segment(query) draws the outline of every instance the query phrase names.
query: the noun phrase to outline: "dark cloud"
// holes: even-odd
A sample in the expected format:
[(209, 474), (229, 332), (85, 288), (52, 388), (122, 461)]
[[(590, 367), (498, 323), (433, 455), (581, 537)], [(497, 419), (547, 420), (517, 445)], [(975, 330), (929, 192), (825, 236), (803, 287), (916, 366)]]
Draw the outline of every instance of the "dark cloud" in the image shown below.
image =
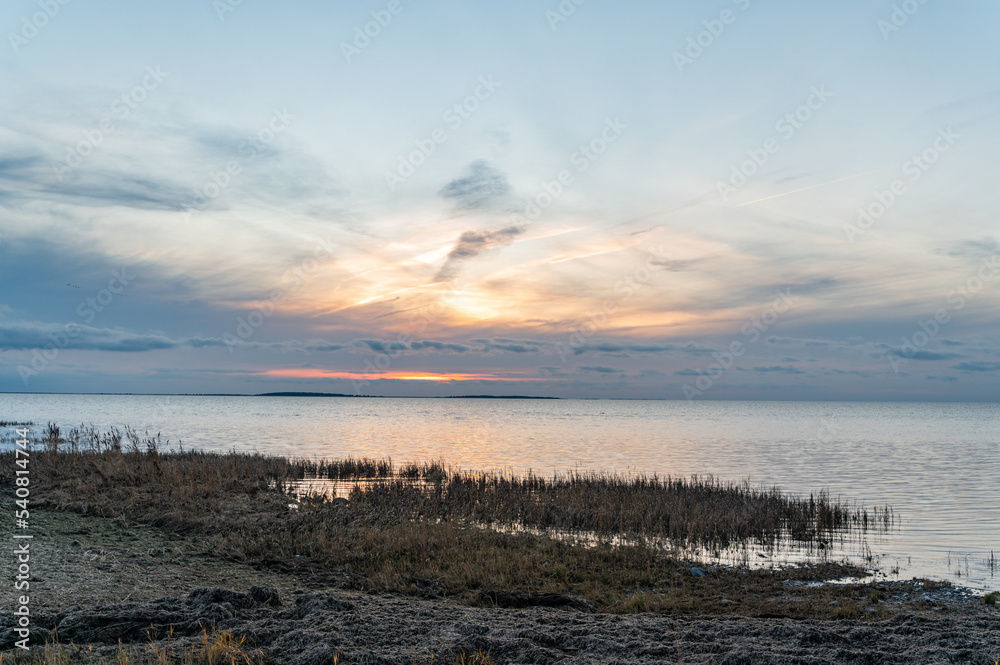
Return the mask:
[(374, 352), (384, 354), (394, 354), (410, 349), (407, 343), (395, 341), (386, 341), (375, 339), (359, 339), (354, 342), (356, 346), (366, 347)]
[(485, 230), (467, 231), (460, 236), (457, 243), (448, 255), (444, 264), (435, 277), (435, 281), (443, 281), (455, 277), (462, 263), (488, 250), (505, 246), (511, 243), (518, 236), (524, 232), (524, 228), (520, 226), (509, 226), (493, 231)]
[(679, 350), (683, 347), (672, 344), (644, 344), (626, 343), (599, 342), (595, 343), (584, 344), (574, 347), (574, 352), (577, 356), (590, 351), (605, 353), (618, 353), (631, 351), (641, 353), (655, 353)]
[(510, 194), (511, 188), (504, 174), (484, 160), (477, 160), (468, 166), (465, 175), (450, 182), (440, 190), (439, 195), (447, 199), (453, 200), (457, 209), (465, 211), (487, 209), (502, 201)]
[(464, 353), (470, 351), (477, 350), (473, 347), (456, 343), (450, 343), (428, 340), (411, 342), (409, 346), (411, 350), (416, 350), (433, 349), (439, 351), (451, 351), (459, 353)]
[(798, 374), (806, 374), (803, 370), (793, 366), (783, 366), (778, 365), (774, 366), (754, 366), (751, 371), (763, 373), (775, 373)]
[(841, 347), (851, 345), (847, 343), (823, 339), (796, 338), (771, 336), (765, 339), (768, 344), (777, 345), (788, 345), (806, 347)]
[(604, 366), (581, 366), (578, 368), (584, 371), (603, 374), (610, 374), (625, 373), (622, 369)]
[(541, 351), (541, 347), (550, 345), (549, 343), (536, 340), (495, 337), (490, 339), (482, 338), (476, 338), (470, 341), (482, 345), (482, 351), (498, 350), (501, 351), (509, 351), (517, 353), (533, 352), (537, 352)]
[(261, 349), (283, 352), (327, 352), (345, 349), (347, 345), (318, 340), (303, 342), (294, 340), (279, 342), (259, 342), (229, 338), (199, 337), (189, 337), (173, 338), (159, 332), (137, 333), (118, 328), (98, 328), (76, 323), (62, 324), (22, 321), (0, 322), (0, 351), (30, 350), (52, 348), (71, 350), (90, 350), (114, 352), (142, 352), (185, 347), (193, 348), (234, 347)]
[(1000, 371), (1000, 362), (972, 361), (968, 361), (952, 366), (953, 369), (976, 372), (987, 372)]
[(536, 347), (531, 347), (519, 344), (492, 344), (489, 348), (519, 353), (536, 352), (540, 350)]
[(393, 354), (404, 351), (431, 351), (465, 353), (471, 352), (488, 353), (494, 351), (504, 351), (518, 353), (527, 353), (538, 352), (548, 343), (535, 340), (521, 340), (506, 338), (477, 338), (470, 341), (474, 344), (467, 344), (452, 342), (445, 342), (434, 340), (423, 340), (407, 342), (366, 339), (355, 340), (355, 345), (365, 347), (377, 353)]
[(77, 324), (57, 324), (21, 321), (0, 323), (0, 350), (26, 350), (51, 348), (81, 350), (94, 350), (128, 352), (136, 352), (175, 348), (183, 343), (158, 334), (137, 334), (118, 329), (103, 329)]
[(935, 352), (924, 350), (920, 350), (915, 352), (909, 353), (899, 349), (893, 349), (890, 353), (896, 356), (910, 360), (923, 360), (927, 361), (950, 360), (965, 357), (963, 354), (956, 353), (940, 352)]

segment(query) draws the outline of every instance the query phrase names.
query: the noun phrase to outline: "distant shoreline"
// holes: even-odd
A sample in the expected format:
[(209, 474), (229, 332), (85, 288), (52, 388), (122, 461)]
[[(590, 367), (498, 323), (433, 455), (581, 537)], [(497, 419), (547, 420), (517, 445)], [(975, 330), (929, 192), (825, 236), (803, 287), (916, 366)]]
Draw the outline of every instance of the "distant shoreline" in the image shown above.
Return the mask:
[[(83, 395), (106, 396), (172, 396), (225, 397), (316, 397), (402, 399), (516, 399), (539, 400), (554, 400), (567, 399), (562, 397), (548, 396), (508, 395), (450, 395), (438, 396), (404, 395), (400, 396), (388, 395), (358, 395), (338, 393), (312, 392), (235, 393), (83, 393), (16, 392), (0, 392), (0, 395), (10, 394), (31, 395)], [(620, 399), (618, 398), (574, 398), (578, 399)]]

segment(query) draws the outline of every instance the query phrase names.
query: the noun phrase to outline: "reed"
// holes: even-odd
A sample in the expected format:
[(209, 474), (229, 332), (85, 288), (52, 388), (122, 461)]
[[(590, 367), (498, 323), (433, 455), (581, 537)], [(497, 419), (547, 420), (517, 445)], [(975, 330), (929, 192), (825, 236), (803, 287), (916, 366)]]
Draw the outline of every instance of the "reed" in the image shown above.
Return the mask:
[[(160, 438), (129, 429), (98, 432), (91, 428), (73, 428), (65, 433), (50, 425), (31, 454), (33, 500), (37, 508), (106, 517), (150, 525), (184, 537), (196, 538), (206, 553), (260, 567), (337, 581), (344, 586), (427, 595), (463, 595), (473, 602), (490, 602), (492, 590), (572, 594), (610, 611), (635, 611), (637, 593), (659, 611), (692, 612), (732, 611), (716, 600), (750, 583), (772, 595), (782, 587), (774, 574), (766, 571), (718, 571), (705, 578), (693, 578), (683, 551), (664, 547), (663, 538), (676, 546), (718, 548), (740, 545), (774, 545), (786, 537), (818, 547), (839, 534), (880, 527), (893, 518), (889, 508), (871, 512), (836, 501), (821, 493), (799, 499), (771, 489), (697, 476), (690, 479), (575, 473), (546, 478), (530, 475), (458, 472), (439, 462), (395, 467), (390, 460), (311, 461), (236, 452), (170, 451)], [(349, 502), (334, 501), (322, 493), (300, 497), (296, 510), (289, 510), (289, 492), (306, 478), (318, 478), (353, 481)], [(817, 567), (781, 572), (781, 577), (826, 578), (863, 570), (821, 562)], [(560, 531), (597, 536), (585, 548), (549, 535)], [(822, 602), (793, 610), (807, 616), (828, 611)], [(13, 452), (3, 452), (3, 463), (12, 464)], [(8, 487), (14, 482), (7, 476), (0, 483)], [(633, 537), (623, 547), (621, 536)]]

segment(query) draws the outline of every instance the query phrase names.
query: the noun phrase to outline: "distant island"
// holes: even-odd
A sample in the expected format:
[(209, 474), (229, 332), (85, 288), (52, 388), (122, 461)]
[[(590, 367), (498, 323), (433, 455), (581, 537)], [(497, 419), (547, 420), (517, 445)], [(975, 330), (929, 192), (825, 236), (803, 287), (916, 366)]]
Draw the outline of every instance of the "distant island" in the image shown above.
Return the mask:
[(334, 393), (308, 392), (273, 392), (254, 395), (254, 396), (267, 397), (355, 397), (359, 395), (354, 395)]
[(553, 400), (562, 399), (558, 397), (544, 396), (507, 395), (455, 395), (451, 396), (442, 396), (438, 398), (451, 399), (473, 398), (480, 399), (533, 399), (544, 400), (548, 399)]
[[(309, 392), (273, 392), (253, 395), (261, 397), (375, 397), (367, 395), (355, 395), (335, 393)], [(450, 396), (438, 396), (432, 398), (455, 399), (562, 399), (558, 397), (542, 396), (506, 395), (454, 395)]]

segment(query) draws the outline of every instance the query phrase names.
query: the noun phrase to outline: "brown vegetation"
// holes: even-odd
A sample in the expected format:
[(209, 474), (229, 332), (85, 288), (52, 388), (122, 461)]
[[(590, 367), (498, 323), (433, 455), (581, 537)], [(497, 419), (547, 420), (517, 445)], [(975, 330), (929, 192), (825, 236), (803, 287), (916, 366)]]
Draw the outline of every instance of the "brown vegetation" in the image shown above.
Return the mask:
[[(242, 453), (162, 452), (159, 440), (128, 430), (103, 433), (82, 429), (64, 435), (51, 426), (39, 450), (32, 452), (32, 500), (43, 501), (45, 508), (148, 524), (199, 541), (210, 554), (339, 586), (431, 596), (456, 596), (474, 604), (497, 604), (498, 592), (571, 596), (585, 605), (617, 612), (730, 613), (811, 617), (855, 616), (850, 607), (879, 607), (864, 588), (797, 589), (792, 597), (782, 583), (789, 579), (822, 579), (865, 571), (829, 562), (781, 572), (716, 568), (704, 577), (691, 576), (690, 565), (655, 540), (720, 548), (743, 542), (769, 546), (786, 537), (810, 543), (891, 521), (891, 510), (870, 513), (834, 502), (823, 494), (799, 500), (773, 490), (696, 478), (688, 480), (577, 474), (552, 479), (451, 471), (439, 464), (409, 465), (397, 471), (389, 461), (355, 460), (312, 462)], [(375, 480), (357, 485), (346, 504), (320, 496), (304, 497), (294, 511), (284, 491), (298, 479), (317, 477)], [(536, 533), (512, 533), (497, 527), (519, 526), (593, 533), (602, 538), (584, 548)], [(629, 546), (615, 546), (609, 541), (626, 533), (639, 539)]]

